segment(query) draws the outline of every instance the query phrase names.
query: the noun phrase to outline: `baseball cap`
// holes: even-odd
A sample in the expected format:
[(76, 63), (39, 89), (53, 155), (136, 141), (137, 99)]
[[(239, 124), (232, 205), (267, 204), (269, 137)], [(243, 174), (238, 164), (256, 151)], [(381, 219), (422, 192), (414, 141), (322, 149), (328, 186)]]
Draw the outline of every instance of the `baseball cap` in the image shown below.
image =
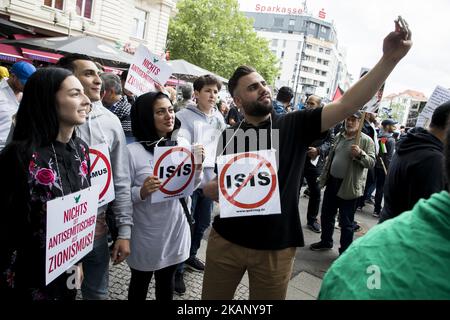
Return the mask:
[(383, 120), (381, 124), (382, 124), (383, 127), (390, 125), (394, 125), (399, 123), (398, 122), (392, 119), (385, 119), (387, 120)]
[(18, 61), (20, 62), (16, 62), (12, 67), (11, 66), (10, 73), (15, 75), (19, 79), (22, 84), (24, 86), (28, 79), (36, 70), (36, 68), (31, 64), (27, 62), (23, 61)]

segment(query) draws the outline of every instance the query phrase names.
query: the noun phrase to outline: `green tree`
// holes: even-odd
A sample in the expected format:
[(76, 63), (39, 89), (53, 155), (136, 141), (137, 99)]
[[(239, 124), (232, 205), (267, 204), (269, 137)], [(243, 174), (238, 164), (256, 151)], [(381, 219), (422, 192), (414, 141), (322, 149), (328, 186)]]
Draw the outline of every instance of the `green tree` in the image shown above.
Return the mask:
[(170, 51), (171, 59), (183, 59), (226, 78), (229, 78), (237, 67), (242, 64), (253, 66), (265, 78), (268, 83), (273, 84), (275, 79), (279, 72), (275, 55), (270, 51), (268, 41), (259, 37), (253, 29), (253, 22), (240, 12), (237, 0), (182, 0), (177, 4), (178, 14), (170, 20), (169, 26), (167, 47)]

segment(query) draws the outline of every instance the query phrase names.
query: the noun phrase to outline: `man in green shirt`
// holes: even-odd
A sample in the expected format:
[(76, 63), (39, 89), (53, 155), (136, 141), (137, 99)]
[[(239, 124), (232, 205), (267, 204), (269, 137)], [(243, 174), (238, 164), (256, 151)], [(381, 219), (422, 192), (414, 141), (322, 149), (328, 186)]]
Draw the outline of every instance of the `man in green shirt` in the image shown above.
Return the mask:
[[(354, 242), (338, 260), (331, 267), (325, 276), (319, 296), (320, 300), (337, 299), (384, 299), (389, 300), (430, 299), (435, 300), (450, 299), (450, 194), (446, 191), (434, 194), (427, 200), (421, 199), (411, 211), (406, 212), (394, 219), (389, 220), (375, 227), (363, 237)], [(450, 143), (446, 144), (446, 161), (447, 177), (450, 178)], [(450, 129), (447, 133), (447, 141), (450, 142)]]

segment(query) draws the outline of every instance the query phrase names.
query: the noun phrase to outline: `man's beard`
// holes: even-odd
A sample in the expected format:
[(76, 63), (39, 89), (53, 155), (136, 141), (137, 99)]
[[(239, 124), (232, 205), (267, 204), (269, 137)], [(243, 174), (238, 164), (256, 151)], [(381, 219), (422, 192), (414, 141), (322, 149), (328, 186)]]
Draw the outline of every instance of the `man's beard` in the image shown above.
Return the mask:
[(266, 116), (271, 113), (273, 108), (271, 103), (267, 105), (257, 101), (253, 101), (255, 102), (250, 102), (242, 105), (246, 115), (256, 117), (262, 117)]

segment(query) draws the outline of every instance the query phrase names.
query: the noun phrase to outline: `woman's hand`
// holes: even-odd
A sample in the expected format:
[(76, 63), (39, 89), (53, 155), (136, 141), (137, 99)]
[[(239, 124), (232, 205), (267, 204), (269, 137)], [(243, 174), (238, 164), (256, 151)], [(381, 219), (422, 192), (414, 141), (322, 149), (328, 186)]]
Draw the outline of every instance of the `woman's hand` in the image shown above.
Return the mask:
[(141, 188), (140, 193), (141, 199), (144, 200), (152, 193), (156, 191), (160, 188), (161, 184), (161, 182), (158, 178), (154, 176), (149, 176), (151, 177), (146, 178)]

